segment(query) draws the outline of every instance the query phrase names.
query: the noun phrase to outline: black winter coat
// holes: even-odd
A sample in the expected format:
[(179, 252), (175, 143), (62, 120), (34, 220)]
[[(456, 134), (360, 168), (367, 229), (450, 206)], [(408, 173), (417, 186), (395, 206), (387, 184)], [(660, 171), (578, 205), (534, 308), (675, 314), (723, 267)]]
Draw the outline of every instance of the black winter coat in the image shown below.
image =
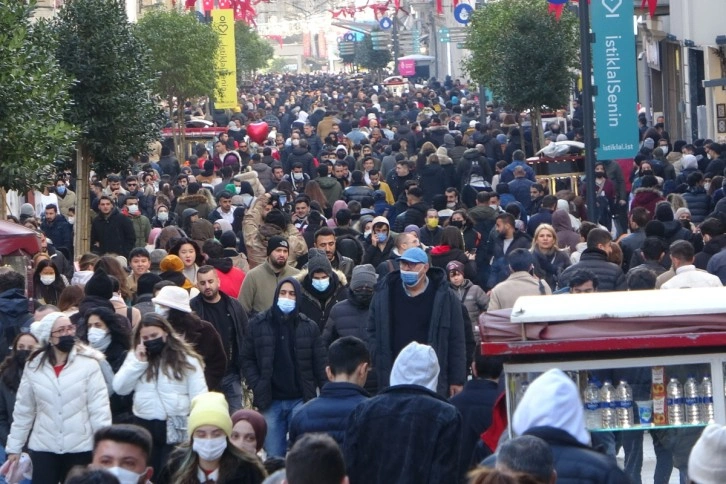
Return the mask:
[(286, 162), (284, 167), (285, 173), (290, 173), (291, 170), (294, 163), (299, 162), (302, 164), (304, 173), (308, 174), (312, 179), (315, 173), (313, 156), (309, 150), (298, 147), (295, 147), (286, 159)]
[(402, 233), (407, 225), (414, 225), (421, 228), (425, 223), (426, 214), (429, 208), (429, 205), (422, 201), (409, 206), (408, 209), (396, 217), (396, 221), (393, 228), (393, 232)]
[[(462, 314), (462, 304), (451, 288), (444, 271), (432, 266), (427, 273), (429, 284), (433, 284), (435, 288), (433, 311), (430, 318), (428, 340), (419, 342), (432, 346), (438, 358), (440, 370), (437, 391), (441, 396), (449, 396), (449, 385), (463, 385), (466, 380), (467, 357), (465, 343), (465, 326)], [(391, 297), (393, 284), (402, 284), (399, 270), (390, 273), (380, 282), (371, 303), (368, 321), (368, 341), (371, 352), (372, 367), (377, 374), (379, 391), (389, 386), (390, 375), (396, 355), (392, 352), (391, 327), (395, 324), (401, 324), (401, 321), (392, 321), (391, 316), (393, 312)], [(415, 322), (408, 321), (404, 323), (414, 324)]]
[(419, 184), (423, 193), (423, 200), (431, 205), (433, 201), (434, 196), (439, 195), (443, 195), (449, 186), (448, 184), (449, 176), (443, 168), (438, 163), (431, 163), (422, 168), (419, 175)]
[(574, 272), (580, 269), (586, 269), (592, 271), (598, 278), (599, 282), (598, 291), (603, 292), (617, 291), (626, 289), (626, 280), (621, 268), (616, 264), (607, 261), (607, 254), (603, 251), (599, 249), (591, 249), (587, 248), (581, 255), (580, 262), (569, 267), (560, 275), (559, 282), (559, 288), (568, 287), (570, 278)]
[(135, 232), (133, 224), (129, 217), (125, 217), (118, 209), (114, 208), (107, 218), (100, 214), (96, 216), (92, 222), (90, 243), (92, 251), (99, 255), (103, 255), (111, 253), (127, 257), (130, 251), (134, 248), (135, 242)]
[(298, 300), (299, 311), (317, 324), (321, 333), (323, 332), (331, 310), (335, 304), (346, 299), (348, 291), (345, 285), (345, 277), (340, 273), (333, 273), (330, 279), (330, 285), (334, 287), (330, 288), (327, 297), (322, 301), (316, 297), (309, 278), (307, 277), (308, 271), (305, 270), (296, 276), (302, 287), (302, 292), (301, 296)]
[(414, 385), (397, 385), (387, 389), (377, 396), (358, 406), (349, 418), (344, 447), (346, 467), (351, 484), (446, 484), (459, 482), (464, 472), (459, 467), (462, 419), (457, 409), (443, 398), (422, 386)]
[(289, 427), (289, 439), (291, 447), (302, 435), (309, 433), (326, 433), (335, 439), (341, 449), (345, 439), (348, 418), (358, 405), (367, 400), (369, 396), (365, 390), (357, 385), (345, 382), (328, 382), (322, 388), (319, 397), (308, 402), (294, 414)]
[(492, 413), (496, 400), (501, 392), (497, 383), (491, 380), (475, 378), (465, 384), (463, 391), (451, 398), (449, 402), (458, 409), (462, 416), (462, 449), (460, 463), (461, 469), (468, 469), (476, 445), (482, 433), (490, 427), (492, 420)]
[(686, 192), (682, 194), (688, 205), (688, 207), (691, 213), (691, 219), (693, 223), (698, 224), (705, 220), (711, 211), (711, 198), (701, 186), (697, 188), (691, 188)]
[[(376, 267), (382, 262), (388, 259), (395, 246), (394, 238), (389, 235), (383, 250), (379, 249), (378, 245), (372, 245), (368, 244), (365, 250), (362, 263), (365, 264), (370, 264)], [(370, 236), (365, 240), (370, 244)]]
[[(235, 343), (238, 350), (236, 355), (230, 355), (230, 357), (237, 356), (233, 362), (239, 370), (242, 364), (241, 357), (241, 350), (247, 329), (248, 321), (246, 313), (238, 300), (230, 297), (220, 291), (220, 295), (226, 306), (227, 313), (231, 316), (233, 326), (232, 330), (235, 337)], [(190, 305), (192, 309), (202, 320), (209, 321), (217, 330), (220, 335), (223, 333), (219, 331), (220, 322), (214, 321), (209, 317), (212, 315), (205, 312), (205, 306), (203, 302), (203, 296), (200, 294), (190, 300)]]
[[(243, 343), (242, 350), (242, 371), (248, 386), (253, 390), (255, 406), (261, 411), (267, 410), (272, 402), (272, 381), (275, 338), (272, 318), (282, 316), (275, 305), (269, 309), (257, 314), (249, 323), (248, 334)], [(283, 324), (293, 324), (295, 329), (295, 346), (296, 376), (305, 402), (317, 396), (317, 390), (328, 380), (325, 373), (326, 357), (326, 350), (323, 346), (318, 325), (305, 315), (297, 312), (290, 319), (284, 320)]]

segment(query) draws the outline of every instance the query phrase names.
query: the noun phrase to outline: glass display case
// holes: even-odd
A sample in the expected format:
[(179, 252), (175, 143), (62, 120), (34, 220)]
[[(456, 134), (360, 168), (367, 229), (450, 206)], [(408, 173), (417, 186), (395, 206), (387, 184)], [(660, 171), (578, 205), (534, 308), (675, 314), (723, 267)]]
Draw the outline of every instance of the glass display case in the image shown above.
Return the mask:
[(541, 373), (552, 368), (558, 368), (570, 376), (579, 388), (588, 429), (592, 432), (601, 432), (696, 427), (702, 427), (712, 422), (726, 424), (726, 407), (724, 395), (724, 373), (726, 369), (726, 353), (697, 353), (686, 355), (665, 355), (655, 356), (645, 353), (641, 356), (589, 358), (585, 355), (565, 360), (558, 358), (549, 359), (543, 354), (534, 361), (519, 362), (515, 354), (504, 366), (508, 418), (511, 417), (529, 383)]

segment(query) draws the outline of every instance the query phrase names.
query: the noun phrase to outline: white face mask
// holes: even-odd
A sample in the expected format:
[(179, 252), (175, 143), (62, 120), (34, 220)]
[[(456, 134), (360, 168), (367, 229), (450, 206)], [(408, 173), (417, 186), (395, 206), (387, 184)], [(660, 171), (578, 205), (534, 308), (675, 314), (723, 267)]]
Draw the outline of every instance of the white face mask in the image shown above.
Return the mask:
[(169, 314), (169, 308), (164, 307), (157, 304), (155, 304), (154, 307), (154, 312), (159, 315), (164, 316), (162, 317), (167, 318)]
[(145, 477), (146, 473), (138, 474), (126, 469), (119, 467), (113, 467), (111, 468), (106, 468), (105, 470), (116, 477), (119, 480), (120, 484), (139, 484), (142, 477)]
[(88, 329), (87, 338), (92, 347), (101, 351), (105, 351), (110, 344), (111, 340), (111, 336), (109, 331), (99, 328), (93, 327)]
[(130, 205), (128, 207), (129, 214), (130, 213), (134, 214), (138, 212), (138, 205), (134, 204)]
[(236, 186), (235, 189), (236, 194), (240, 194), (241, 192), (241, 186)]
[(213, 461), (220, 458), (227, 447), (227, 440), (226, 436), (216, 438), (200, 439), (195, 438), (192, 447), (193, 451), (197, 453), (200, 458), (207, 461)]
[(55, 276), (47, 275), (40, 275), (40, 280), (42, 284), (48, 286), (52, 284), (55, 280)]
[(293, 173), (292, 175), (294, 180), (298, 180), (299, 181), (304, 179), (304, 174), (302, 173)]
[(667, 155), (669, 151), (668, 145), (663, 145), (659, 146), (661, 150), (662, 150), (664, 155)]
[(67, 217), (67, 222), (68, 220), (69, 224), (73, 225), (75, 221), (75, 217)]
[(157, 217), (159, 221), (167, 221), (169, 217), (169, 213), (167, 212), (160, 212), (162, 211), (158, 212)]

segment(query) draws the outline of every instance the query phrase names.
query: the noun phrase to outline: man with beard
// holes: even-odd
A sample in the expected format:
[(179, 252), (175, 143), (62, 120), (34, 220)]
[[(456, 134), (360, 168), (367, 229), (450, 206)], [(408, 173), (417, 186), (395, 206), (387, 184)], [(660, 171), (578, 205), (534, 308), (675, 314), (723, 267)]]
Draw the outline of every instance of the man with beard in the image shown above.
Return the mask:
[(213, 324), (220, 336), (224, 347), (227, 360), (227, 369), (221, 384), (221, 389), (225, 396), (231, 413), (242, 408), (241, 369), (240, 353), (245, 329), (248, 321), (245, 311), (237, 300), (220, 291), (220, 281), (216, 270), (210, 265), (204, 265), (197, 270), (197, 284), (201, 292), (190, 301), (190, 305), (200, 318)]
[(280, 280), (297, 275), (299, 271), (287, 264), (289, 253), (289, 242), (281, 236), (274, 236), (269, 239), (267, 247), (267, 258), (265, 262), (251, 270), (246, 274), (244, 283), (238, 299), (249, 316), (270, 309), (274, 301), (274, 293)]

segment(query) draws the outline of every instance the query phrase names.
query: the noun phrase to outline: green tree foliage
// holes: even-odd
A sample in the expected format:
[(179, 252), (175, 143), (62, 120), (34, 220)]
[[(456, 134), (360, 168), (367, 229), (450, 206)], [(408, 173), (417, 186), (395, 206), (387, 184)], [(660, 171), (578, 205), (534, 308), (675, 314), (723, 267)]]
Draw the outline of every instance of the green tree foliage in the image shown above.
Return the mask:
[(71, 124), (64, 120), (64, 114), (69, 102), (70, 79), (60, 68), (57, 61), (47, 55), (47, 49), (56, 45), (46, 22), (29, 23), (30, 12), (36, 4), (12, 0), (0, 0), (0, 167), (0, 187), (24, 192), (32, 188), (37, 188), (51, 180), (53, 162), (67, 157), (72, 151), (77, 133)]
[(55, 22), (55, 30), (60, 43), (57, 50), (57, 57), (62, 68), (76, 80), (70, 91), (73, 102), (67, 117), (68, 121), (81, 128), (80, 148), (86, 168), (91, 166), (103, 174), (130, 168), (129, 156), (147, 151), (148, 142), (159, 137), (161, 111), (152, 96), (155, 75), (152, 70), (147, 48), (134, 34), (126, 16), (125, 3), (121, 0), (84, 0), (67, 2)]
[[(175, 10), (168, 11), (159, 9), (148, 13), (137, 23), (135, 32), (148, 49), (153, 70), (159, 72), (153, 84), (155, 94), (166, 100), (169, 108), (169, 118), (173, 119), (175, 99), (180, 106), (188, 99), (213, 94), (215, 89), (215, 78), (214, 59), (220, 43), (218, 34), (211, 29), (209, 25), (200, 23), (192, 13), (181, 13)], [(176, 140), (177, 152), (185, 145), (181, 129)], [(183, 110), (177, 109), (178, 115), (183, 116)], [(183, 119), (178, 119), (179, 125), (184, 125)]]
[(559, 21), (548, 11), (546, 0), (508, 0), (499, 2), (490, 2), (475, 10), (468, 27), (468, 35), (464, 46), (471, 51), (471, 55), (465, 62), (465, 68), (475, 81), (489, 87), (496, 95), (516, 109), (531, 109), (537, 121), (542, 107), (557, 108), (567, 104), (572, 81), (579, 63), (578, 24), (575, 15), (565, 8)]
[(267, 67), (274, 54), (274, 49), (270, 43), (259, 35), (256, 31), (243, 22), (235, 22), (235, 48), (237, 75), (239, 81), (259, 70)]
[(269, 68), (270, 72), (279, 73), (283, 73), (286, 71), (286, 67), (288, 63), (288, 61), (281, 57), (275, 57), (270, 63)]
[(370, 35), (365, 35), (362, 41), (356, 42), (354, 63), (359, 66), (371, 70), (375, 70), (385, 68), (392, 60), (391, 50), (374, 50), (372, 40)]

